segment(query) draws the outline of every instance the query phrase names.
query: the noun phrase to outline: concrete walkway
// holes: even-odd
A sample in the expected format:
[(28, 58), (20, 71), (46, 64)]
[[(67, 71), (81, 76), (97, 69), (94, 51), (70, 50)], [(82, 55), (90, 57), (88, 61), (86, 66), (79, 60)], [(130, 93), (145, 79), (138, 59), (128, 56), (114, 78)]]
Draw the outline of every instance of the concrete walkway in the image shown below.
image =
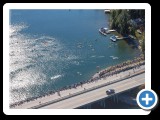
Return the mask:
[(116, 75), (110, 76), (105, 78), (101, 78), (101, 79), (90, 83), (86, 83), (81, 86), (79, 86), (79, 87), (66, 90), (60, 92), (60, 97), (57, 93), (43, 97), (39, 98), (29, 102), (25, 102), (25, 103), (15, 107), (12, 109), (22, 109), (31, 108), (35, 106), (37, 106), (41, 104), (43, 104), (47, 102), (55, 100), (59, 100), (64, 97), (71, 96), (72, 94), (76, 94), (76, 93), (90, 89), (99, 85), (102, 85), (106, 83), (111, 82), (116, 80), (121, 79), (128, 76), (132, 76), (132, 75), (136, 74), (141, 71), (145, 71), (145, 67), (143, 64), (141, 67), (133, 70), (133, 69), (125, 71), (126, 72), (122, 72)]

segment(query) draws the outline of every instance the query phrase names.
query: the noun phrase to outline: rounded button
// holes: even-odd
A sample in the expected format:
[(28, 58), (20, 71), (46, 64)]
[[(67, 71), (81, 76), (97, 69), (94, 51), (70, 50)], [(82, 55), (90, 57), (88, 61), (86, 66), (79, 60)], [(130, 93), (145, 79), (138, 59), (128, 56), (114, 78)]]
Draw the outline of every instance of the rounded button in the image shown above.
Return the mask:
[(137, 99), (136, 97), (137, 103), (141, 108), (145, 110), (149, 110), (153, 109), (156, 105), (158, 100), (157, 94), (152, 90), (147, 90), (145, 89), (141, 90), (137, 95)]

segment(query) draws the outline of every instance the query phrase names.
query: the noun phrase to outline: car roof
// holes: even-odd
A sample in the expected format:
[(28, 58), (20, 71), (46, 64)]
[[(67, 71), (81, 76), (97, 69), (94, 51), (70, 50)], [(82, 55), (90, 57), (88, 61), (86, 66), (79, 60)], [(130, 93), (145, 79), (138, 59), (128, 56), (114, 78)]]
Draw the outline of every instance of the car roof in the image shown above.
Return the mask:
[(115, 89), (110, 89), (107, 91), (111, 91)]

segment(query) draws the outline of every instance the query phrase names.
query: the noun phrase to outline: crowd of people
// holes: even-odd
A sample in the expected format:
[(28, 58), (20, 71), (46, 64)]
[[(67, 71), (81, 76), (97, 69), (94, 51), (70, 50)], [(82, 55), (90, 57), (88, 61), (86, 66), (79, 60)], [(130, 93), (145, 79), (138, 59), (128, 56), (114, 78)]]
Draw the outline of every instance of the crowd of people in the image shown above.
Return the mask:
[(140, 67), (140, 66), (145, 64), (144, 59), (144, 57), (140, 57), (133, 60), (130, 60), (114, 66), (112, 66), (100, 72), (99, 75), (100, 78), (103, 77), (101, 78), (106, 77), (112, 75), (117, 74), (124, 71), (131, 69), (135, 69)]
[(60, 92), (66, 90), (71, 89), (75, 89), (80, 86), (83, 87), (83, 84), (94, 82), (98, 80), (101, 80), (101, 78), (105, 78), (119, 73), (122, 72), (127, 71), (125, 70), (133, 69), (133, 70), (140, 67), (140, 66), (145, 64), (145, 62), (144, 57), (139, 57), (137, 58), (133, 59), (135, 60), (130, 60), (114, 66), (109, 67), (106, 69), (99, 72), (98, 71), (98, 76), (94, 77), (90, 78), (92, 79), (87, 80), (77, 83), (76, 83), (72, 85), (68, 85), (61, 88), (57, 90), (51, 91), (43, 95), (42, 95), (35, 97), (28, 98), (24, 100), (17, 102), (13, 104), (10, 104), (10, 108), (14, 108), (15, 107), (23, 104), (27, 102), (34, 101), (38, 99), (43, 97), (52, 95), (56, 93), (59, 95), (57, 96), (61, 96)]

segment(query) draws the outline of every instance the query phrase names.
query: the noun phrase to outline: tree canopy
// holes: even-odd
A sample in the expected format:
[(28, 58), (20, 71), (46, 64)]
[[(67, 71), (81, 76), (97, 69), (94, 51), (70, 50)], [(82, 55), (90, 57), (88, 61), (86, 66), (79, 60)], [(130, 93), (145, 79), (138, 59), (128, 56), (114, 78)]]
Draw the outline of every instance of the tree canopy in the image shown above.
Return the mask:
[[(144, 34), (145, 36), (144, 32), (145, 15), (145, 10), (130, 10), (125, 9), (121, 10), (111, 10), (111, 15), (110, 13), (111, 18), (110, 16), (111, 29), (116, 29), (117, 31), (118, 32), (124, 36), (130, 34), (137, 37), (137, 38), (141, 44), (140, 45), (142, 51), (144, 54), (145, 48), (145, 39)], [(142, 34), (140, 35), (136, 34), (138, 33), (135, 31), (139, 29), (142, 30)], [(140, 25), (138, 24), (139, 22), (140, 24)], [(132, 23), (134, 24), (131, 24)]]
[(135, 30), (134, 26), (131, 27), (129, 23), (130, 20), (139, 18), (143, 20), (144, 20), (145, 15), (145, 11), (143, 10), (129, 10), (123, 9), (125, 10), (111, 10), (111, 28), (116, 29), (117, 31), (123, 35), (130, 33), (132, 30), (132, 34), (134, 29)]

